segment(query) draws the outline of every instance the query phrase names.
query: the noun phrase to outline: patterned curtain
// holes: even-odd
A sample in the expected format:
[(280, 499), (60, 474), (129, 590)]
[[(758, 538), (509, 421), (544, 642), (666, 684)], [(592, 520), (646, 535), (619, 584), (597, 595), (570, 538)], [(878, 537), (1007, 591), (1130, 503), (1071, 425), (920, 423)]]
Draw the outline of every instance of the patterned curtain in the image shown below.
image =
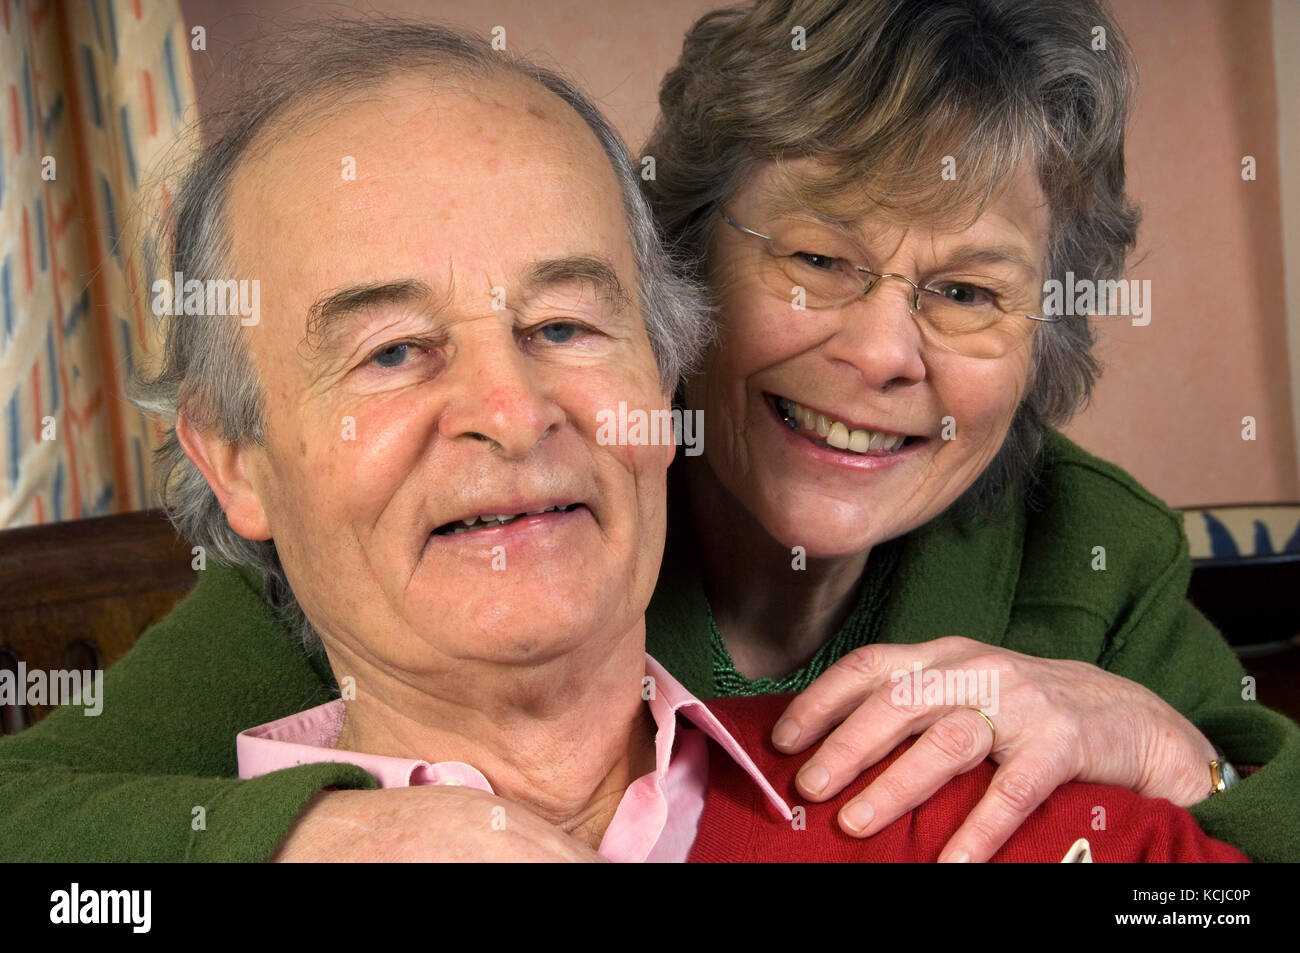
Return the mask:
[(177, 0), (76, 0), (36, 3), (0, 0), (0, 401), (0, 528), (123, 512), (150, 506), (150, 453), (161, 434), (122, 395), (128, 369), (157, 351), (157, 338), (131, 230), (134, 223), (148, 221), (148, 202), (166, 198), (166, 190), (153, 168), (197, 137), (193, 89), (188, 66), (188, 36)]

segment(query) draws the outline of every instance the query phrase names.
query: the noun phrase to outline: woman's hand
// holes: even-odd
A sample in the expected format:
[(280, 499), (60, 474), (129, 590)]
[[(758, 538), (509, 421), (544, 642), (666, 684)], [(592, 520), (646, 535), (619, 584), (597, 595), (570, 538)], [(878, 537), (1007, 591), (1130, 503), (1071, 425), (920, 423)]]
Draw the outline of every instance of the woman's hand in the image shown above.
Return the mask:
[[(1144, 686), (1087, 663), (1029, 656), (961, 637), (948, 637), (917, 645), (876, 644), (857, 649), (836, 662), (790, 704), (772, 732), (777, 748), (791, 755), (805, 750), (834, 727), (815, 754), (803, 765), (796, 780), (800, 791), (815, 802), (831, 799), (908, 737), (919, 734), (919, 740), (839, 812), (840, 827), (854, 836), (870, 836), (926, 800), (951, 779), (991, 757), (999, 765), (988, 791), (941, 852), (940, 861), (988, 861), (1031, 812), (1065, 781), (1078, 780), (1122, 786), (1144, 796), (1164, 798), (1185, 807), (1209, 796), (1208, 762), (1216, 757), (1214, 747), (1186, 718)], [(996, 728), (996, 738), (982, 715), (966, 706), (981, 708)], [(914, 683), (924, 688), (915, 698)]]

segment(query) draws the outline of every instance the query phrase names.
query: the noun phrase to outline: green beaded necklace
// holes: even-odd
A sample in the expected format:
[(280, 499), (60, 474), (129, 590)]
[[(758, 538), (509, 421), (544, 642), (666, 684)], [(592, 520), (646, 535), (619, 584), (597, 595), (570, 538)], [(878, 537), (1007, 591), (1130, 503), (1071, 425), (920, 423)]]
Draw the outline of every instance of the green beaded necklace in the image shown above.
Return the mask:
[(821, 646), (810, 660), (797, 671), (776, 679), (766, 677), (750, 680), (738, 671), (717, 626), (711, 607), (706, 600), (713, 664), (714, 692), (719, 697), (801, 692), (834, 662), (852, 650), (875, 641), (880, 627), (884, 602), (890, 591), (890, 581), (899, 559), (899, 547), (895, 540), (873, 548), (864, 575), (860, 597), (854, 610), (839, 631)]

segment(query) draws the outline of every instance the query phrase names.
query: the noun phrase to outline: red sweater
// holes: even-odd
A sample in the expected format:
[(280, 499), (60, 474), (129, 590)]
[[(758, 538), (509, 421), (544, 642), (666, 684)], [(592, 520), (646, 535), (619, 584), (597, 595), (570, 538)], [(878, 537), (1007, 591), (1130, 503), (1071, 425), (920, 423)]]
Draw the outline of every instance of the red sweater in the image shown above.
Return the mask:
[[(772, 807), (752, 779), (722, 749), (710, 742), (708, 796), (689, 862), (932, 862), (986, 791), (997, 767), (990, 760), (951, 780), (926, 802), (867, 839), (856, 839), (840, 831), (837, 812), (912, 744), (906, 741), (834, 799), (821, 803), (807, 803), (795, 788), (794, 777), (812, 751), (799, 756), (784, 756), (771, 745), (770, 732), (791, 695), (711, 699), (708, 704), (791, 808), (801, 804), (806, 812), (805, 829), (797, 830)], [(1078, 837), (1088, 839), (1095, 862), (1247, 862), (1242, 852), (1203, 833), (1189, 813), (1164, 799), (1147, 799), (1121, 788), (1088, 783), (1069, 783), (1057, 789), (991, 859), (996, 862), (1059, 862)]]

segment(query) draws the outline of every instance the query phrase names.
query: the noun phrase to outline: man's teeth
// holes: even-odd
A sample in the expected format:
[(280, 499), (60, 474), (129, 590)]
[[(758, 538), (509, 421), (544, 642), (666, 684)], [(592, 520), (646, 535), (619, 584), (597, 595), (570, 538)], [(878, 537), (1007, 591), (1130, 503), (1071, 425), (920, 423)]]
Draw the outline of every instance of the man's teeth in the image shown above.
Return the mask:
[(442, 535), (454, 535), (467, 532), (472, 528), (477, 529), (488, 528), (507, 525), (524, 516), (529, 516), (552, 512), (567, 512), (575, 508), (578, 504), (557, 505), (513, 515), (507, 514), (485, 514), (464, 518), (459, 521), (460, 525), (450, 525), (435, 532)]
[(814, 432), (831, 447), (863, 454), (872, 451), (894, 452), (908, 439), (904, 435), (849, 428), (846, 424), (810, 410), (786, 398), (777, 398), (777, 405), (787, 424), (796, 430), (800, 427), (808, 433)]

